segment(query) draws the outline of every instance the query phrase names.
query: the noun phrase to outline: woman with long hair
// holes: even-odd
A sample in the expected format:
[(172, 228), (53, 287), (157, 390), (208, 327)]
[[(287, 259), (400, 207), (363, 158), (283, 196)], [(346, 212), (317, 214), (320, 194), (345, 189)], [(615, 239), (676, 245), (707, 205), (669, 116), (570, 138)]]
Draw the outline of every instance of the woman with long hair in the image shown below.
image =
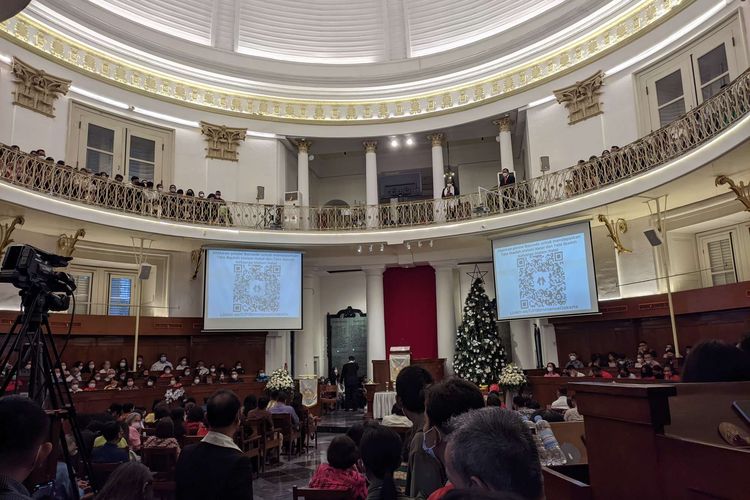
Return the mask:
[(381, 425), (366, 426), (360, 445), (360, 452), (365, 471), (370, 483), (368, 489), (368, 499), (387, 500), (395, 500), (406, 497), (398, 493), (394, 479), (394, 473), (399, 467), (401, 463), (401, 439), (393, 430)]
[(150, 470), (144, 465), (135, 461), (130, 461), (118, 466), (109, 477), (104, 486), (96, 497), (97, 500), (153, 500), (153, 476)]

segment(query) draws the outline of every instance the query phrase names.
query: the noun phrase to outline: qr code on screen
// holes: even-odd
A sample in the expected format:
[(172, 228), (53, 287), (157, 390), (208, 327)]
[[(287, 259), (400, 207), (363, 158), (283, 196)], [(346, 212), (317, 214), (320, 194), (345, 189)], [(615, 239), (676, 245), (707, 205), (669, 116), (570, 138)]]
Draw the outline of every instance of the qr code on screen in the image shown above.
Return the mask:
[(277, 264), (255, 264), (249, 265), (235, 264), (235, 278), (233, 292), (233, 312), (242, 313), (265, 312), (278, 312), (281, 291), (280, 282), (281, 267)]
[(550, 252), (530, 255), (519, 257), (517, 263), (519, 272), (520, 305), (522, 309), (531, 309), (555, 306), (566, 302), (565, 283), (565, 272), (562, 252)]

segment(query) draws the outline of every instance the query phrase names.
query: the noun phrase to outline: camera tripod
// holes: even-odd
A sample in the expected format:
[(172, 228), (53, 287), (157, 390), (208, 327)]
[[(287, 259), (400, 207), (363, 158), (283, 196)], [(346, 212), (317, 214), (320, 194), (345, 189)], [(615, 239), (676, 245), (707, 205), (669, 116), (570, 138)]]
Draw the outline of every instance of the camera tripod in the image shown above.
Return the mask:
[[(28, 289), (22, 289), (19, 293), (22, 299), (22, 311), (17, 317), (0, 348), (0, 358), (4, 375), (0, 391), (0, 395), (8, 395), (8, 385), (16, 378), (11, 394), (21, 392), (21, 369), (31, 362), (31, 368), (28, 374), (28, 385), (23, 389), (28, 393), (28, 397), (40, 405), (51, 418), (51, 436), (59, 436), (60, 451), (67, 467), (75, 498), (78, 498), (78, 488), (76, 484), (72, 458), (68, 448), (63, 422), (67, 422), (69, 430), (76, 444), (85, 474), (89, 479), (93, 478), (88, 454), (77, 421), (73, 402), (63, 373), (59, 381), (54, 375), (54, 368), (62, 369), (60, 355), (54, 340), (47, 313), (51, 308), (59, 310), (61, 305), (67, 298), (50, 292), (39, 287)], [(56, 471), (57, 453), (51, 453), (50, 458), (53, 462), (44, 469), (48, 472)]]

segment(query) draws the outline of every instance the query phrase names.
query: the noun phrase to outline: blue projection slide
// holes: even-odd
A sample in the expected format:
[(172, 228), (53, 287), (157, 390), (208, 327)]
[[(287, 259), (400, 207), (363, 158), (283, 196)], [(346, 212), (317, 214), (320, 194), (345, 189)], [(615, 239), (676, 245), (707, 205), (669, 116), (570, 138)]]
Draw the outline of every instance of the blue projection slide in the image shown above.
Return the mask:
[(495, 248), (494, 261), (497, 290), (498, 307), (502, 318), (573, 314), (592, 311), (592, 303), (585, 235), (581, 232), (567, 235)]
[(301, 300), (300, 293), (302, 273), (302, 257), (300, 253), (263, 251), (236, 250), (209, 250), (207, 258), (207, 299), (206, 318), (242, 319), (247, 318), (299, 318), (301, 314)]

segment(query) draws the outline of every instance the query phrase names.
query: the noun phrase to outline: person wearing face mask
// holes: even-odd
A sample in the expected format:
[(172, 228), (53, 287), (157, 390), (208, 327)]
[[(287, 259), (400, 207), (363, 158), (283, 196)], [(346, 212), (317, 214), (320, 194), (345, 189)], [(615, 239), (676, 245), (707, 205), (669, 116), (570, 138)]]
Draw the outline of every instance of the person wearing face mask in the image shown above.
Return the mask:
[(238, 374), (239, 375), (244, 375), (245, 373), (245, 371), (243, 367), (242, 368), (242, 363), (241, 361), (237, 361), (235, 364), (234, 372), (235, 370)]
[(129, 366), (126, 358), (121, 358), (118, 363), (118, 371), (122, 372), (124, 371), (125, 372), (129, 371)]
[(172, 369), (170, 366), (166, 366), (164, 369), (163, 373), (161, 374), (160, 378), (170, 378), (174, 375), (172, 373)]
[(209, 369), (207, 368), (202, 360), (199, 360), (196, 365), (195, 370), (196, 374), (201, 377), (203, 377), (209, 374)]
[(125, 421), (128, 426), (128, 439), (131, 449), (134, 451), (140, 450), (141, 446), (141, 434), (143, 427), (141, 415), (137, 412), (132, 412), (127, 416)]
[(192, 376), (192, 372), (190, 368), (188, 367), (186, 367), (183, 371), (183, 378), (187, 378), (188, 379)]
[(70, 393), (74, 394), (77, 393), (82, 392), (82, 388), (81, 390), (78, 381), (75, 381), (70, 383)]
[(229, 383), (233, 384), (242, 382), (242, 379), (239, 378), (239, 374), (234, 370), (232, 370), (230, 374), (230, 378)]
[(49, 433), (49, 418), (37, 404), (25, 397), (14, 395), (0, 398), (0, 467), (0, 498), (23, 500), (32, 498), (23, 483), (33, 471), (41, 464), (45, 462), (53, 447), (52, 443), (47, 441)]
[(546, 368), (546, 372), (544, 376), (545, 377), (560, 377), (560, 373), (559, 373), (555, 364), (556, 363), (548, 362)]
[(107, 374), (111, 368), (111, 363), (108, 359), (102, 363), (101, 369), (99, 371), (100, 374)]
[(133, 377), (127, 377), (125, 381), (125, 385), (122, 389), (123, 391), (134, 390), (138, 390), (139, 388), (140, 387), (136, 386)]
[(444, 453), (447, 439), (451, 431), (449, 422), (452, 418), (475, 409), (485, 408), (484, 396), (476, 385), (463, 379), (454, 378), (445, 380), (429, 387), (426, 394), (425, 403), (427, 417), (422, 446), (425, 453), (437, 461), (441, 467), (441, 480), (444, 486), (432, 491), (424, 491), (415, 493), (433, 500), (439, 499), (453, 487), (450, 483), (446, 484), (445, 461)]
[(157, 361), (150, 366), (150, 371), (164, 371), (167, 366), (171, 369), (173, 367), (172, 362), (168, 361), (166, 353), (161, 353)]
[(96, 380), (92, 379), (87, 383), (87, 387), (82, 390), (85, 392), (97, 391), (96, 390)]
[(193, 385), (198, 385), (202, 382), (201, 381), (200, 377), (196, 376), (195, 376), (193, 380)]
[(181, 372), (185, 370), (189, 365), (188, 360), (186, 357), (182, 357), (181, 359), (180, 357), (178, 364), (175, 368), (176, 371)]
[(183, 386), (182, 385), (176, 377), (172, 376), (170, 379), (169, 383), (169, 387), (175, 389), (180, 388)]
[(155, 378), (153, 377), (149, 377), (146, 382), (146, 387), (150, 388), (154, 386), (155, 384)]
[(96, 365), (94, 361), (90, 360), (83, 369), (81, 373), (87, 374), (91, 374), (95, 372), (96, 371), (95, 369)]
[(571, 366), (578, 370), (580, 370), (584, 368), (584, 364), (578, 358), (578, 356), (576, 352), (571, 352), (569, 355), (569, 361), (566, 366)]

